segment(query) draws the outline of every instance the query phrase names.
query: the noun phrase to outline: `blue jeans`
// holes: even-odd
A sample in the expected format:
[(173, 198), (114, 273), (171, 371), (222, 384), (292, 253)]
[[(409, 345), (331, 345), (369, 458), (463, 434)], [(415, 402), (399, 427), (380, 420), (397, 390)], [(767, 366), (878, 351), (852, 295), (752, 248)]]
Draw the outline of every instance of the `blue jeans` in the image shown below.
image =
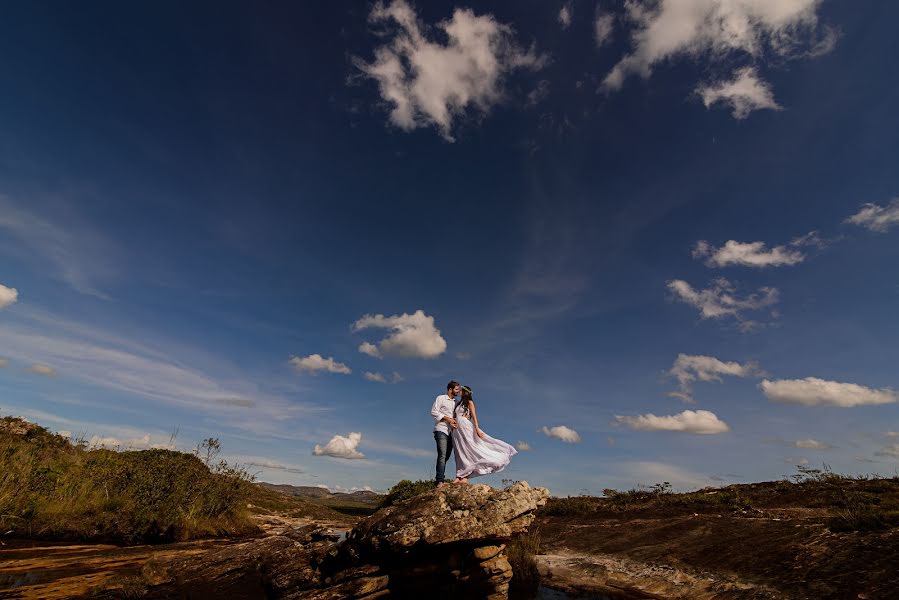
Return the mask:
[(446, 463), (453, 450), (452, 437), (440, 431), (435, 431), (434, 434), (437, 450), (436, 475), (436, 482), (439, 484), (445, 480), (445, 469)]

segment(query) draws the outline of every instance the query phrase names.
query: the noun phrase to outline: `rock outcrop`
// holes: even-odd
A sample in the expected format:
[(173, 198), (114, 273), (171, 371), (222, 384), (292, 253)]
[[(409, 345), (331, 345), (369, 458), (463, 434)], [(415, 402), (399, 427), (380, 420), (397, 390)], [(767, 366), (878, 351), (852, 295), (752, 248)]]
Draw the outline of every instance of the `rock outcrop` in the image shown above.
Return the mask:
[(150, 585), (146, 598), (258, 597), (319, 600), (391, 598), (452, 597), (506, 599), (513, 571), (505, 555), (506, 542), (514, 535), (526, 531), (534, 519), (536, 509), (544, 504), (550, 493), (544, 488), (532, 488), (525, 482), (519, 482), (501, 491), (483, 485), (445, 486), (380, 511), (361, 522), (349, 533), (346, 541), (336, 545), (322, 528), (313, 525), (287, 533), (229, 546), (194, 557), (183, 557), (167, 562), (151, 562), (143, 568), (143, 577)]

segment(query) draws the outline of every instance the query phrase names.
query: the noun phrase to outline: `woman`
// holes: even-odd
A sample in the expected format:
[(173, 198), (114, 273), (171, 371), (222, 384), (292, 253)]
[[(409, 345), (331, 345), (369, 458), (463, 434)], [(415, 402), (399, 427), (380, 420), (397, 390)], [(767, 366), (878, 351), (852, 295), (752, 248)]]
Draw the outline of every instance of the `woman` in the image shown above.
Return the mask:
[(479, 428), (471, 387), (461, 386), (460, 400), (455, 404), (454, 415), (457, 425), (452, 432), (452, 437), (456, 463), (456, 478), (453, 483), (468, 484), (468, 478), (502, 471), (509, 463), (512, 456), (517, 454), (517, 450), (506, 442), (490, 437)]

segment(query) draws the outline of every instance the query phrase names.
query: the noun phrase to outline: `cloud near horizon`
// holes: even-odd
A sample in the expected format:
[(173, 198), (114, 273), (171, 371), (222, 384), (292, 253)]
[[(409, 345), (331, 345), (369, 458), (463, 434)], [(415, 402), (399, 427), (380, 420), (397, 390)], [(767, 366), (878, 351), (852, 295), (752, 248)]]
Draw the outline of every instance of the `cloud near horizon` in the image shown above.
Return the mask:
[(421, 309), (412, 314), (405, 313), (388, 317), (380, 314), (363, 316), (353, 324), (352, 330), (356, 332), (371, 328), (387, 329), (392, 332), (376, 345), (365, 341), (358, 347), (359, 351), (377, 358), (387, 356), (432, 359), (446, 352), (447, 344), (436, 327), (434, 317), (426, 315)]
[(808, 406), (854, 407), (858, 406), (890, 404), (899, 401), (899, 394), (890, 388), (874, 389), (856, 384), (835, 382), (812, 377), (803, 379), (787, 380), (763, 380), (758, 386), (770, 401)]
[(356, 449), (362, 440), (362, 434), (359, 432), (350, 432), (346, 437), (339, 435), (334, 435), (331, 439), (325, 446), (315, 445), (313, 451), (313, 455), (318, 456), (328, 456), (345, 459), (362, 459), (366, 457)]
[(377, 81), (382, 100), (392, 106), (389, 119), (392, 124), (405, 131), (431, 126), (435, 126), (445, 140), (453, 142), (453, 122), (470, 110), (484, 115), (503, 98), (505, 80), (509, 73), (517, 69), (539, 70), (548, 61), (533, 48), (525, 50), (515, 41), (513, 27), (498, 22), (492, 15), (475, 15), (471, 9), (455, 8), (451, 19), (439, 23), (434, 27), (442, 31), (440, 36), (429, 37), (427, 26), (420, 22), (414, 8), (404, 0), (394, 0), (388, 4), (376, 2), (369, 16), (369, 22), (385, 26), (384, 44), (376, 48), (374, 61), (370, 63), (358, 58), (354, 60), (356, 68), (365, 76)]
[(551, 427), (543, 426), (539, 431), (549, 437), (557, 439), (567, 443), (578, 443), (582, 441), (581, 437), (575, 430), (563, 425)]
[(612, 424), (620, 424), (639, 431), (666, 431), (705, 435), (710, 435), (724, 433), (730, 430), (729, 426), (712, 412), (704, 410), (691, 411), (686, 410), (678, 414), (666, 416), (658, 416), (651, 414), (632, 416), (616, 416)]
[(320, 372), (326, 372), (340, 374), (351, 374), (352, 370), (345, 364), (335, 361), (333, 357), (325, 358), (319, 354), (315, 353), (305, 357), (292, 356), (288, 362), (298, 370), (305, 371), (314, 374)]
[(824, 450), (832, 449), (834, 447), (827, 443), (812, 439), (801, 439), (803, 440), (798, 440), (793, 443), (794, 447), (803, 449)]

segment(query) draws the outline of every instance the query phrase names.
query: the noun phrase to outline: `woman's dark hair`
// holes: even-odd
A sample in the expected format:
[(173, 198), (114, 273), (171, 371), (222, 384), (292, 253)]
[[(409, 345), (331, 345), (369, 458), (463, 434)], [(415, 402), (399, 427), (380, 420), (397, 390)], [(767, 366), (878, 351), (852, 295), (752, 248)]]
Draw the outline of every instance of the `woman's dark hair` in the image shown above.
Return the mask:
[(467, 386), (461, 386), (461, 391), (459, 404), (463, 409), (466, 413), (470, 415), (470, 405), (473, 399), (472, 392), (471, 388)]

